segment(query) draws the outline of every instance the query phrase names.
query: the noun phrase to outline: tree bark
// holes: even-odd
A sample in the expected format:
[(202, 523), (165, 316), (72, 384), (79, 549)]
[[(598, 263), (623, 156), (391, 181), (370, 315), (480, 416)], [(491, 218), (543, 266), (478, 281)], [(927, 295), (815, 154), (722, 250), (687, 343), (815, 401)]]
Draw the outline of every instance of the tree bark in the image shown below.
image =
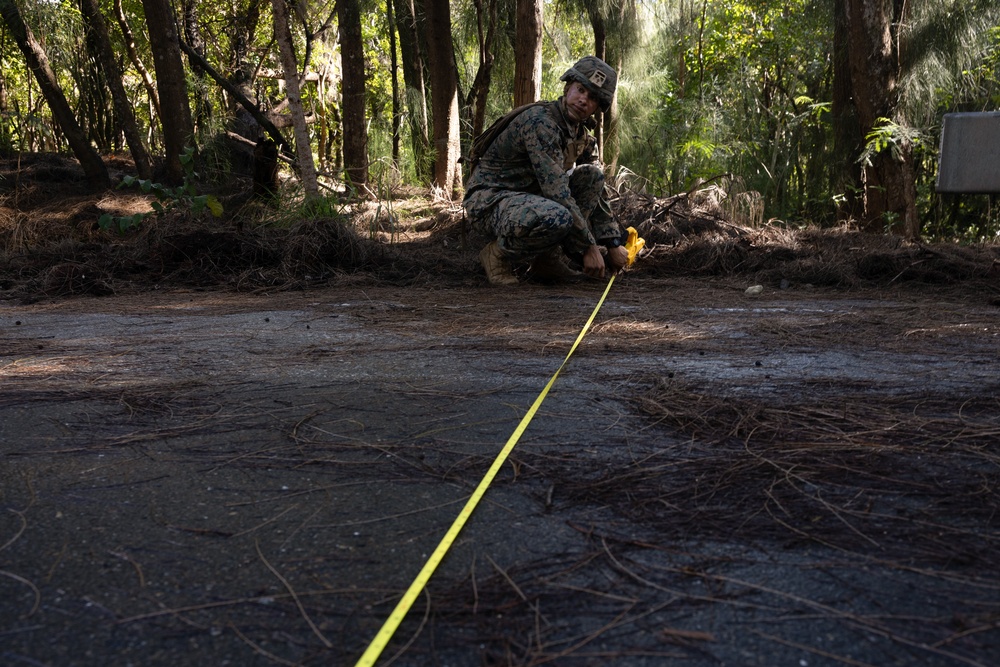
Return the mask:
[(476, 11), (479, 48), (479, 67), (469, 92), (467, 101), (472, 129), (471, 135), (473, 139), (483, 132), (485, 124), (486, 107), (491, 81), (494, 61), (493, 44), (495, 40), (497, 21), (497, 0), (487, 0), (489, 7), (484, 7), (484, 0), (474, 0)]
[(361, 12), (358, 0), (337, 0), (337, 7), (341, 49), (343, 98), (342, 105), (343, 141), (345, 181), (360, 191), (366, 186), (368, 178), (367, 133), (365, 118), (365, 99), (366, 95), (364, 49), (361, 25)]
[(122, 73), (115, 58), (114, 51), (109, 38), (107, 24), (96, 0), (81, 0), (81, 8), (84, 19), (92, 33), (98, 47), (101, 65), (105, 73), (106, 81), (111, 93), (116, 115), (119, 117), (125, 137), (139, 177), (143, 179), (149, 179), (153, 176), (150, 158), (142, 139), (133, 109), (122, 81)]
[(272, 0), (274, 32), (279, 45), (282, 64), (285, 76), (286, 94), (293, 122), (299, 177), (303, 184), (307, 201), (319, 198), (318, 183), (307, 126), (300, 96), (297, 61), (294, 53), (285, 0)]
[(425, 82), (425, 59), (420, 36), (422, 32), (419, 27), (422, 22), (418, 20), (414, 0), (393, 0), (396, 17), (405, 88), (405, 98), (410, 126), (411, 144), (414, 156), (415, 169), (417, 176), (422, 182), (429, 183), (432, 177), (428, 121), (427, 96)]
[(13, 148), (12, 144), (11, 127), (7, 120), (9, 107), (8, 98), (8, 87), (6, 78), (4, 73), (0, 70), (0, 153), (5, 153), (9, 151)]
[(164, 137), (166, 179), (169, 183), (180, 184), (186, 175), (180, 158), (193, 137), (193, 123), (187, 95), (186, 77), (182, 59), (176, 23), (169, 0), (142, 0), (156, 75), (156, 82), (161, 108), (160, 118)]
[(542, 66), (543, 8), (541, 0), (517, 0), (516, 5), (515, 30), (515, 71), (514, 106), (516, 107), (536, 101), (540, 98), (541, 90)]
[[(208, 76), (206, 71), (199, 65), (198, 61), (190, 60), (191, 68), (195, 75), (195, 122), (197, 128), (207, 128), (212, 116), (212, 106), (208, 93)], [(197, 3), (193, 0), (184, 0), (183, 7), (184, 40), (204, 61), (205, 44), (199, 27), (195, 10)]]
[(69, 74), (75, 82), (75, 115), (83, 128), (91, 144), (101, 153), (112, 152), (121, 147), (116, 145), (120, 133), (113, 114), (108, 112), (114, 102), (109, 97), (109, 90), (106, 73), (103, 68), (99, 45), (94, 31), (84, 21), (84, 49), (74, 49), (71, 62), (68, 66)]
[[(594, 55), (607, 63), (607, 32), (606, 23), (600, 7), (593, 7), (590, 11), (590, 20), (594, 36)], [(597, 126), (594, 133), (597, 143), (598, 158), (603, 160), (605, 145), (605, 130), (604, 115), (599, 109), (596, 115)]]
[(400, 120), (402, 112), (399, 88), (396, 28), (395, 18), (392, 0), (386, 0), (386, 15), (389, 37), (392, 107), (392, 164), (398, 169), (400, 154)]
[(122, 5), (122, 0), (114, 0), (115, 15), (122, 33), (127, 55), (138, 72), (149, 97), (151, 103), (158, 118), (162, 115), (155, 82), (139, 56), (136, 46), (134, 36)]
[[(846, 24), (848, 32), (848, 63), (850, 75), (852, 98), (861, 130), (866, 134), (881, 124), (881, 118), (905, 125), (900, 106), (900, 54), (899, 34), (893, 35), (893, 26), (902, 23), (903, 17), (895, 15), (893, 0), (843, 0), (846, 4)], [(864, 211), (862, 224), (874, 230), (888, 229), (915, 240), (919, 235), (920, 228), (916, 213), (916, 193), (912, 143), (904, 138), (899, 141), (896, 153), (884, 151), (873, 157), (870, 166), (862, 171)]]
[(432, 109), (434, 134), (434, 173), (433, 184), (441, 190), (446, 197), (455, 197), (461, 181), (456, 178), (459, 166), (460, 148), (460, 133), (457, 68), (454, 55), (449, 0), (425, 0), (427, 23), (429, 66), (431, 77)]
[[(254, 98), (254, 93), (252, 88), (255, 65), (249, 60), (251, 52), (253, 40), (259, 24), (261, 4), (265, 0), (251, 0), (232, 20), (231, 49), (229, 67), (231, 73), (229, 79), (234, 87), (239, 91), (243, 99), (250, 100)], [(229, 101), (229, 110), (235, 117), (238, 107), (233, 102), (239, 102), (240, 106), (247, 106), (237, 99)]]
[[(618, 107), (618, 98), (616, 94), (607, 112), (601, 114), (602, 118), (600, 123), (601, 135), (601, 143), (599, 151), (599, 157), (606, 166), (606, 172), (609, 176), (617, 171), (617, 161), (620, 156), (621, 143), (620, 136), (620, 115)], [(615, 70), (621, 73), (622, 63), (620, 59)]]
[(849, 60), (849, 23), (846, 2), (838, 1), (834, 7), (833, 76), (831, 112), (834, 144), (833, 155), (834, 164), (831, 170), (831, 191), (844, 194), (843, 204), (838, 207), (837, 218), (842, 221), (859, 220), (864, 216), (863, 198), (861, 194), (861, 175), (855, 164), (863, 149), (863, 136), (852, 99), (852, 84)]
[(96, 190), (106, 189), (110, 187), (110, 179), (106, 166), (94, 148), (88, 141), (57, 82), (55, 75), (48, 61), (46, 53), (24, 21), (14, 0), (0, 0), (0, 13), (23, 54), (56, 121), (66, 138), (74, 154), (84, 171), (87, 181)]

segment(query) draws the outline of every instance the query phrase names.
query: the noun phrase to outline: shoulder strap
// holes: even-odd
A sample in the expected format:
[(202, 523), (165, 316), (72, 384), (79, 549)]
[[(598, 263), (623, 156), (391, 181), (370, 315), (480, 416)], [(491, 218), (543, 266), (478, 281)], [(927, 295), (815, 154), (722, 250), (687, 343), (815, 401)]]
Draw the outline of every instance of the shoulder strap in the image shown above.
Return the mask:
[(497, 120), (483, 132), (473, 141), (470, 153), (467, 160), (470, 164), (470, 169), (474, 170), (480, 160), (495, 140), (509, 125), (519, 115), (530, 108), (550, 104), (546, 101), (539, 101), (523, 105), (512, 110)]

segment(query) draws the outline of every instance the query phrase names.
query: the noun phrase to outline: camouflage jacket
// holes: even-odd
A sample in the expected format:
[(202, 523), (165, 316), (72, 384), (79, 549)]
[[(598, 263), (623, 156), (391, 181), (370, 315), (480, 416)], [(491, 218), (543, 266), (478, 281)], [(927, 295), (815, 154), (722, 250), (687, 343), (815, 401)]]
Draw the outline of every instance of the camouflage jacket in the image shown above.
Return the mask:
[(619, 236), (620, 232), (617, 224), (608, 216), (592, 216), (592, 222), (584, 218), (569, 189), (569, 170), (573, 165), (595, 162), (596, 141), (584, 124), (573, 124), (563, 114), (563, 102), (562, 98), (549, 103), (529, 107), (513, 119), (505, 130), (499, 134), (478, 162), (468, 180), (463, 204), (470, 219), (483, 219), (497, 202), (513, 192), (537, 194), (565, 206), (570, 212), (580, 241), (593, 246), (599, 239)]

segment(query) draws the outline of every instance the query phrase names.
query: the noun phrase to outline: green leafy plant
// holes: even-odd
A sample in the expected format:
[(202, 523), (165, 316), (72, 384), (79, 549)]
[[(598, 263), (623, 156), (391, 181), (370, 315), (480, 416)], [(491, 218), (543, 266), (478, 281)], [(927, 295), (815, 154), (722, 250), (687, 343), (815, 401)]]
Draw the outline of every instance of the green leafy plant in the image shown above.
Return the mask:
[(126, 216), (114, 216), (106, 213), (99, 218), (98, 223), (103, 230), (112, 229), (121, 233), (138, 226), (150, 215), (161, 215), (172, 209), (184, 208), (195, 214), (208, 210), (215, 217), (221, 216), (223, 209), (222, 205), (214, 195), (198, 195), (194, 182), (200, 177), (194, 169), (194, 148), (189, 146), (179, 158), (186, 173), (181, 185), (173, 188), (145, 179), (140, 179), (133, 176), (123, 177), (118, 189), (136, 186), (145, 194), (152, 194), (155, 198), (151, 205), (153, 211)]
[(895, 159), (899, 159), (899, 147), (905, 142), (912, 143), (915, 147), (921, 144), (922, 138), (919, 132), (913, 129), (902, 126), (887, 118), (881, 117), (865, 137), (866, 142), (864, 150), (857, 161), (866, 166), (871, 166), (873, 158), (888, 149)]

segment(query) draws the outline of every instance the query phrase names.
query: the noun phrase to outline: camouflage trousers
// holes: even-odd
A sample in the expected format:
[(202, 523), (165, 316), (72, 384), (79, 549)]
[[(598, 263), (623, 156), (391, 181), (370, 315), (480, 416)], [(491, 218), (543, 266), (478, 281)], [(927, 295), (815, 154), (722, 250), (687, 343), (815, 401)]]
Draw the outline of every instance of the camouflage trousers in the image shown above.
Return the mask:
[[(501, 199), (480, 222), (484, 233), (497, 238), (499, 246), (514, 262), (529, 261), (536, 256), (558, 245), (570, 256), (584, 252), (588, 246), (582, 234), (572, 234), (573, 222), (569, 209), (543, 196), (512, 191)], [(605, 178), (603, 171), (598, 165), (585, 164), (576, 167), (569, 179), (570, 191), (582, 214), (591, 224), (592, 230), (597, 234), (599, 228), (612, 224), (609, 206), (603, 196)]]

